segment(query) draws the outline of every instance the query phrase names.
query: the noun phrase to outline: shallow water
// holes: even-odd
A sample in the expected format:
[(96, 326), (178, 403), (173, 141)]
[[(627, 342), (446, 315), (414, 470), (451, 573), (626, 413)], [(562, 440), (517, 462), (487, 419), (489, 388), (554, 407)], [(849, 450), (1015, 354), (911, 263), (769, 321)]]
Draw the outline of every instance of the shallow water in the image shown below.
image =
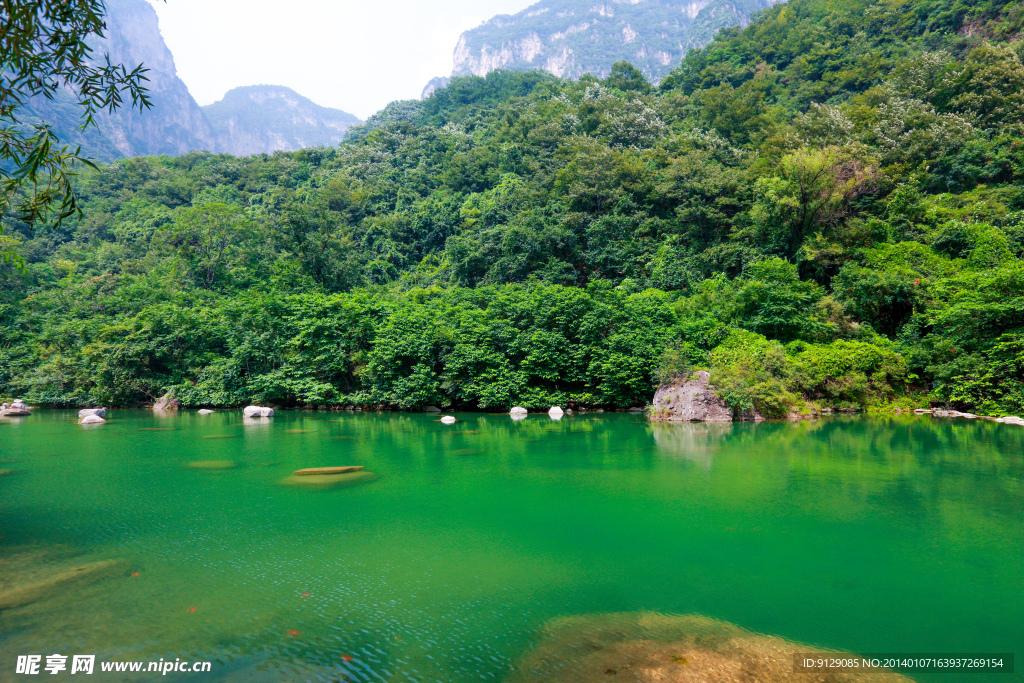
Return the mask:
[[(13, 675), (16, 654), (97, 654), (97, 660), (210, 659), (213, 670), (195, 680), (451, 681), (504, 679), (547, 621), (567, 615), (634, 611), (704, 615), (762, 633), (850, 652), (1018, 652), (1024, 638), (1024, 427), (924, 417), (836, 419), (792, 424), (650, 425), (640, 416), (613, 414), (574, 416), (555, 422), (540, 414), (515, 423), (503, 415), (460, 414), (458, 424), (446, 427), (427, 414), (281, 413), (269, 420), (244, 423), (239, 412), (159, 416), (147, 411), (113, 411), (106, 426), (79, 428), (72, 412), (40, 411), (22, 420), (0, 420), (0, 468), (15, 471), (0, 478), (0, 573), (22, 564), (125, 559), (125, 570), (104, 581), (68, 586), (37, 602), (0, 612), (0, 681), (29, 679)], [(378, 478), (339, 488), (290, 488), (278, 483), (297, 468), (361, 464)], [(1021, 674), (971, 674), (971, 682), (1022, 680)], [(175, 675), (121, 675), (117, 680), (177, 680)], [(231, 461), (235, 467), (195, 468), (189, 462)], [(950, 674), (914, 674), (916, 681), (951, 681)]]

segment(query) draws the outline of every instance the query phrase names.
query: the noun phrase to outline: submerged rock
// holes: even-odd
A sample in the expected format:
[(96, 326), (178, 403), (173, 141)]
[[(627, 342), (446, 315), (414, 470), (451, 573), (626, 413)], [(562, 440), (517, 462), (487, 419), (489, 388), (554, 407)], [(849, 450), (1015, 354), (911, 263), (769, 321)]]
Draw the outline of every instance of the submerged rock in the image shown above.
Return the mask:
[(696, 615), (670, 616), (651, 613), (590, 614), (556, 619), (545, 624), (538, 644), (517, 662), (508, 683), (590, 683), (597, 681), (626, 680), (645, 683), (768, 683), (803, 681), (821, 683), (910, 683), (910, 679), (890, 671), (802, 673), (794, 672), (794, 655), (798, 653), (837, 655), (779, 638), (756, 634), (731, 624)]
[(649, 418), (656, 421), (686, 421), (731, 422), (733, 418), (733, 411), (717, 394), (714, 386), (710, 384), (710, 374), (706, 371), (698, 371), (659, 387), (655, 394)]
[(237, 466), (236, 462), (228, 460), (212, 460), (210, 461), (195, 461), (188, 463), (188, 467), (193, 469), (210, 470), (222, 470), (231, 469)]
[(95, 415), (105, 419), (106, 413), (105, 408), (89, 408), (81, 409), (78, 413), (79, 420), (91, 415)]
[(4, 476), (14, 474), (14, 471), (10, 469), (0, 469), (0, 476)]
[(249, 406), (243, 409), (243, 417), (272, 417), (274, 414), (274, 410), (268, 407), (254, 406)]
[(281, 480), (279, 484), (285, 486), (325, 489), (349, 486), (370, 482), (378, 478), (375, 473), (365, 471), (360, 468), (360, 470), (347, 473), (335, 474), (315, 474), (305, 475), (293, 474)]
[(126, 561), (119, 559), (113, 559), (89, 563), (62, 569), (40, 579), (36, 579), (29, 582), (0, 587), (0, 610), (13, 608), (29, 604), (48, 597), (55, 596), (64, 591), (70, 584), (87, 584), (124, 573), (127, 569)]
[(85, 425), (104, 424), (107, 422), (104, 418), (97, 415), (88, 415), (80, 419), (78, 423), (80, 425)]

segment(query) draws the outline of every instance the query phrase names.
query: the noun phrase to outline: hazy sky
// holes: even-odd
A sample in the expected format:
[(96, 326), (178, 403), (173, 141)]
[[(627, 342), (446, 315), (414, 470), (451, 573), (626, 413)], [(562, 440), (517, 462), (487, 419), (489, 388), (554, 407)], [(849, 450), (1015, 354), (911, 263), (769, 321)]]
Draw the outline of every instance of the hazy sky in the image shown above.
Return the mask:
[(159, 15), (162, 34), (174, 57), (178, 73), (200, 105), (214, 102), (235, 86), (259, 84), (286, 85), (321, 105), (343, 109), (364, 119), (393, 100), (417, 98), (431, 77), (451, 74), (452, 53), (460, 33), (497, 14), (518, 12), (536, 0), (439, 0), (431, 3), (414, 0), (253, 0), (243, 3), (233, 0), (170, 0), (152, 3)]

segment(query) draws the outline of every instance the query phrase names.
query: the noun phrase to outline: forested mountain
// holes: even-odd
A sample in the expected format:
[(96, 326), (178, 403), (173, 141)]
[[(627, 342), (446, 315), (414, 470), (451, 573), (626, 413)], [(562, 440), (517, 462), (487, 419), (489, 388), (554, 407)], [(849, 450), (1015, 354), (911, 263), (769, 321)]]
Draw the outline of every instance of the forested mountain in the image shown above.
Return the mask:
[(394, 103), (336, 147), (245, 158), (203, 154), (121, 160), (80, 178), (85, 220), (30, 234), (8, 218), (4, 224), (27, 262), (24, 273), (7, 264), (0, 275), (0, 391), (38, 403), (131, 405), (172, 390), (185, 405), (237, 405), (248, 401), (410, 407), (432, 404), (494, 409), (561, 404), (620, 406), (645, 404), (659, 379), (704, 366), (730, 406), (774, 416), (815, 406), (878, 408), (940, 403), (992, 414), (1020, 413), (1024, 405), (1024, 77), (1021, 5), (993, 0), (793, 0), (765, 11), (749, 27), (722, 30), (713, 43), (688, 55), (656, 88), (626, 63), (603, 78), (560, 79), (539, 71), (456, 78), (425, 100)]
[(106, 0), (107, 34), (93, 46), (95, 59), (109, 53), (112, 62), (133, 66), (140, 64), (147, 68), (148, 88), (153, 106), (144, 112), (126, 107), (111, 113), (104, 111), (97, 115), (97, 126), (80, 132), (80, 110), (70, 93), (60, 93), (53, 101), (40, 97), (31, 101), (25, 123), (48, 122), (63, 142), (82, 146), (84, 151), (97, 160), (110, 161), (122, 157), (161, 154), (175, 155), (200, 150), (242, 155), (280, 150), (296, 150), (308, 146), (338, 143), (348, 126), (360, 121), (344, 111), (318, 106), (290, 89), (279, 86), (255, 86), (231, 90), (222, 101), (203, 107), (199, 106), (177, 74), (173, 58), (160, 33), (156, 11), (146, 0)]
[(542, 0), (515, 15), (499, 15), (462, 34), (454, 51), (453, 76), (472, 75), (483, 76), (496, 69), (532, 70), (541, 69), (563, 78), (577, 78), (585, 73), (607, 78), (614, 62), (628, 60), (655, 84), (675, 67), (688, 50), (706, 45), (720, 28), (748, 24), (751, 14), (774, 4), (774, 0), (615, 0), (595, 3), (582, 0)]

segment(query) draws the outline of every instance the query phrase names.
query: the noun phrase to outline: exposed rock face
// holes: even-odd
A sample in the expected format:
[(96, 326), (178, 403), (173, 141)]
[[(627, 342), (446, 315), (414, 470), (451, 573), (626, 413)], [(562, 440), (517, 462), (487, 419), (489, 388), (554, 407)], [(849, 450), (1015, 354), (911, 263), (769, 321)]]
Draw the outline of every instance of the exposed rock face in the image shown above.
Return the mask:
[(652, 420), (683, 421), (732, 422), (733, 412), (716, 393), (714, 386), (710, 384), (710, 374), (706, 371), (698, 371), (670, 384), (661, 386), (655, 394), (650, 416)]
[(274, 414), (274, 409), (267, 407), (253, 406), (249, 406), (243, 409), (243, 416), (248, 418), (265, 417), (272, 417)]
[(178, 410), (180, 407), (180, 401), (172, 396), (171, 394), (167, 394), (159, 399), (153, 406), (153, 410)]
[(446, 77), (436, 77), (431, 79), (424, 88), (421, 94), (421, 99), (427, 99), (436, 90), (446, 87), (450, 83), (450, 78)]
[[(705, 46), (720, 28), (747, 24), (752, 13), (775, 4), (776, 0), (635, 0), (596, 3), (579, 0), (543, 0), (514, 15), (499, 15), (462, 34), (454, 51), (452, 75), (484, 75), (496, 69), (532, 70), (541, 69), (560, 77), (577, 78), (587, 72), (606, 78), (613, 63), (625, 59), (642, 71), (655, 84), (675, 68), (689, 49)], [(423, 93), (426, 97), (437, 86), (435, 78)]]
[(349, 127), (361, 123), (357, 117), (344, 111), (320, 106), (287, 87), (270, 85), (258, 85), (232, 89), (218, 102), (202, 107), (202, 111), (213, 130), (215, 151), (241, 156), (257, 153), (271, 153), (278, 150), (290, 151), (316, 146), (335, 146), (341, 141)]

